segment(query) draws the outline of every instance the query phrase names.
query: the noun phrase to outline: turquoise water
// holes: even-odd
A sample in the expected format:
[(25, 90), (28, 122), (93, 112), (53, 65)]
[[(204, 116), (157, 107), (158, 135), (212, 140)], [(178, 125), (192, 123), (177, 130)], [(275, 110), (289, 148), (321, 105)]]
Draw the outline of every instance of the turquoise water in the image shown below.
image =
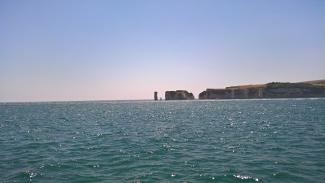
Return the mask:
[(244, 100), (222, 101), (167, 101), (157, 102), (141, 101), (119, 102), (73, 102), (51, 103), (14, 103), (0, 104), (0, 182), (278, 182), (324, 182), (325, 178), (325, 99), (291, 99), (287, 100)]

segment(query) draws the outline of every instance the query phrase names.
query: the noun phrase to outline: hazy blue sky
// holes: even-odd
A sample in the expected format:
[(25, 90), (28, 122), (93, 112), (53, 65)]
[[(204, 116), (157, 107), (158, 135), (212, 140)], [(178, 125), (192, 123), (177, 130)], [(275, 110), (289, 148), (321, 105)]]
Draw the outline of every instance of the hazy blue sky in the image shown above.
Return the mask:
[(186, 89), (197, 95), (207, 88), (217, 88), (229, 85), (263, 83), (273, 81), (301, 81), (325, 78), (325, 1), (303, 0), (186, 0), (102, 0), (27, 0), (0, 0), (0, 101), (86, 100), (113, 99), (148, 99), (153, 97), (153, 91), (157, 90), (161, 96), (165, 90)]

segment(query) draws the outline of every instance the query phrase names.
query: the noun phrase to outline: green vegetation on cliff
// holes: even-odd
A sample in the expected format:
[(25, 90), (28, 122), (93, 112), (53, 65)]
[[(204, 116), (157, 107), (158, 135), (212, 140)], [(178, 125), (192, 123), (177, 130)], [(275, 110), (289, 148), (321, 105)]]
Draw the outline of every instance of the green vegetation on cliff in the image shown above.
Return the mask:
[(303, 83), (297, 83), (281, 82), (274, 82), (266, 84), (266, 88), (270, 89), (281, 88), (292, 88), (309, 89), (324, 89), (325, 87), (325, 86), (317, 84)]

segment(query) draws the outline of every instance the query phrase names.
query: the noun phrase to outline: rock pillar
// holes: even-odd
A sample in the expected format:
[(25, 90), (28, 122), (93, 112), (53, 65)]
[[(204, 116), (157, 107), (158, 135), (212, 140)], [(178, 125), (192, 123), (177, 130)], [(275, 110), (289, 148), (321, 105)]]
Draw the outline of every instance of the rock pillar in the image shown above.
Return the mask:
[(154, 92), (154, 100), (156, 100), (157, 102), (158, 98), (158, 92)]

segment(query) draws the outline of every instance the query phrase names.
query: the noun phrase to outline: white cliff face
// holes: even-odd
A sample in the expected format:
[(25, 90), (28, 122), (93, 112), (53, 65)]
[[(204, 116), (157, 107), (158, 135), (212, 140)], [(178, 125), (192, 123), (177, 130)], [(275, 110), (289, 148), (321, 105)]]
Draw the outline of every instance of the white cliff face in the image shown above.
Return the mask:
[(302, 83), (282, 83), (279, 82), (275, 83), (270, 83), (259, 85), (245, 85), (233, 87), (228, 87), (224, 89), (208, 89), (204, 91), (199, 94), (199, 99), (240, 99), (263, 98), (295, 98), (318, 97), (325, 97), (325, 85), (318, 84)]
[(194, 99), (194, 95), (193, 94), (188, 92), (185, 90), (177, 90), (175, 91), (166, 91), (165, 94), (165, 99), (168, 100), (192, 100)]

